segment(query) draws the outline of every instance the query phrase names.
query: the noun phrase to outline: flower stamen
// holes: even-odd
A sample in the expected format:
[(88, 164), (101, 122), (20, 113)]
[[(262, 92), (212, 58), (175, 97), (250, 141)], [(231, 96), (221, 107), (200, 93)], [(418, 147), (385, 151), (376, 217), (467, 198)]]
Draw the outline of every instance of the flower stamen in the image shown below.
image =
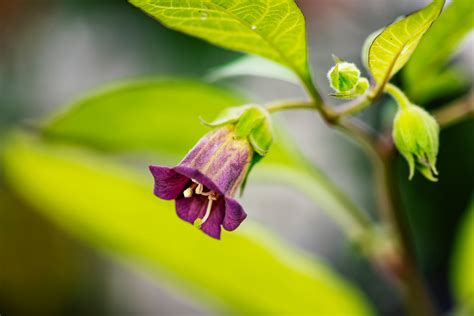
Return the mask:
[(213, 201), (217, 200), (217, 198), (216, 194), (212, 191), (203, 193), (200, 194), (208, 197), (208, 202), (206, 212), (202, 219), (201, 218), (197, 218), (194, 222), (194, 226), (200, 228), (202, 224), (204, 224), (208, 219), (211, 213), (213, 202)]
[(192, 185), (185, 190), (183, 191), (183, 195), (185, 198), (189, 198), (193, 196), (194, 190), (198, 185), (197, 183), (193, 183)]

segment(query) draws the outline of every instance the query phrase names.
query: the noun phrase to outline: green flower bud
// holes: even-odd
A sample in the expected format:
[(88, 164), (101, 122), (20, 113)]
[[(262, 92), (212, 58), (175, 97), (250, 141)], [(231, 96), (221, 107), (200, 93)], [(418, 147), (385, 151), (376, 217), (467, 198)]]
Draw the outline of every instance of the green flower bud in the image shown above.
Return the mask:
[(342, 61), (336, 63), (336, 65), (331, 68), (328, 73), (328, 78), (330, 85), (335, 91), (340, 92), (345, 92), (352, 91), (356, 86), (359, 81), (360, 77), (360, 71), (355, 64)]
[(360, 71), (356, 65), (352, 63), (346, 62), (335, 56), (333, 56), (336, 63), (329, 71), (327, 75), (330, 85), (335, 92), (329, 95), (335, 97), (345, 99), (355, 98), (360, 95), (364, 94), (369, 87), (369, 81), (365, 78), (360, 76)]
[(436, 168), (436, 162), (439, 145), (439, 127), (435, 119), (427, 112), (423, 109), (415, 105), (410, 105), (404, 108), (400, 108), (394, 120), (393, 135), (394, 142), (400, 153), (404, 156), (408, 163), (410, 171), (408, 179), (412, 179), (415, 171), (415, 168), (428, 179), (432, 181), (437, 181), (438, 172)]

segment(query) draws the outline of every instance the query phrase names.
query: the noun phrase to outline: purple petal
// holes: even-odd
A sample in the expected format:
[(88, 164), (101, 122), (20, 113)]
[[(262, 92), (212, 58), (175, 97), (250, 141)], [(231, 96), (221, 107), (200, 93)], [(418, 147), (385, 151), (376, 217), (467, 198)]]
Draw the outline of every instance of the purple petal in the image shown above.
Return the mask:
[(176, 208), (177, 215), (182, 219), (193, 224), (194, 222), (200, 215), (203, 216), (207, 206), (208, 201), (207, 197), (199, 195), (195, 195), (189, 198), (184, 198), (184, 197), (177, 199), (175, 204)]
[(231, 231), (235, 230), (242, 222), (248, 216), (240, 204), (235, 200), (229, 197), (225, 197), (225, 216), (223, 222), (223, 226), (226, 230)]
[(178, 166), (174, 168), (176, 172), (188, 178), (193, 179), (204, 185), (208, 189), (218, 193), (223, 194), (220, 189), (216, 186), (216, 184), (205, 175), (203, 175), (198, 169), (182, 166)]
[(166, 167), (154, 166), (150, 166), (149, 168), (154, 178), (155, 182), (154, 190), (154, 194), (160, 198), (167, 200), (172, 200), (177, 198), (185, 188), (189, 181), (189, 179), (179, 173), (178, 173), (171, 168)]
[(201, 226), (201, 230), (213, 238), (220, 239), (221, 231), (221, 225), (223, 221), (224, 217), (225, 209), (225, 203), (223, 198), (220, 198), (216, 201), (215, 201), (210, 215), (206, 222)]

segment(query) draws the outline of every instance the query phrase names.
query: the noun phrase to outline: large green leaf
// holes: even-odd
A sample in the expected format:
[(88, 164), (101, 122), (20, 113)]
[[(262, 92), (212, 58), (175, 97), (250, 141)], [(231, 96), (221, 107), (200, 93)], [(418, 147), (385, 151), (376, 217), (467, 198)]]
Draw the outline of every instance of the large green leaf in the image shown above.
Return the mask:
[(404, 18), (397, 21), (386, 28), (378, 35), (372, 43), (369, 50), (369, 58), (368, 62), (371, 73), (380, 89), (389, 81), (391, 77), (401, 69), (406, 63), (415, 50), (422, 37), (439, 15), (444, 5), (444, 0), (434, 0), (431, 4), (420, 10)]
[(100, 250), (127, 260), (142, 264), (162, 279), (181, 284), (181, 288), (198, 297), (202, 302), (211, 304), (222, 313), (259, 314), (371, 315), (371, 310), (359, 292), (335, 275), (330, 269), (304, 253), (292, 250), (248, 220), (234, 233), (224, 233), (221, 242), (209, 238), (191, 225), (178, 219), (173, 210), (173, 203), (155, 198), (152, 193), (150, 179), (126, 171), (110, 162), (74, 149), (42, 144), (20, 136), (7, 148), (5, 159), (6, 177), (10, 186), (22, 197), (65, 230)]
[(292, 69), (304, 80), (308, 79), (309, 73), (308, 68), (305, 23), (304, 17), (293, 0), (140, 0), (128, 0), (133, 4), (160, 21), (166, 26), (203, 39), (220, 46), (231, 49), (259, 55), (271, 59)]
[[(225, 107), (243, 104), (243, 99), (225, 90), (198, 82), (173, 80), (138, 80), (98, 91), (72, 105), (70, 110), (53, 119), (43, 127), (46, 138), (83, 145), (115, 153), (144, 151), (155, 152), (168, 156), (173, 162), (177, 162), (208, 129), (197, 121), (200, 115), (211, 121)], [(276, 141), (269, 153), (256, 168), (257, 174), (260, 178), (296, 186), (302, 189), (326, 211), (353, 237), (358, 235), (367, 223), (364, 219), (355, 219), (350, 215), (360, 213), (356, 206), (328, 179), (308, 163), (300, 154), (297, 148), (288, 145), (284, 135), (277, 130)]]
[(223, 109), (230, 106), (237, 106), (246, 102), (243, 98), (224, 89), (201, 83), (197, 81), (183, 80), (140, 79), (99, 89), (85, 97), (67, 106), (63, 113), (45, 124), (44, 133), (47, 137), (65, 140), (114, 152), (137, 151), (142, 150), (183, 155), (209, 129), (200, 123), (198, 119), (201, 114), (205, 118), (213, 118)]
[[(463, 87), (463, 79), (466, 79), (462, 72), (451, 69), (445, 70), (446, 65), (450, 58), (466, 35), (474, 28), (474, 6), (472, 0), (454, 0), (444, 11), (425, 35), (419, 45), (403, 72), (403, 77), (407, 92), (413, 101), (418, 102), (426, 101), (433, 94), (448, 93), (457, 87)], [(453, 87), (453, 82), (458, 84)], [(442, 43), (442, 49), (440, 49), (440, 43)]]
[[(453, 289), (457, 303), (459, 304), (461, 309), (474, 313), (474, 242), (474, 197), (462, 222), (462, 225), (458, 237), (453, 260), (452, 271), (452, 279)], [(469, 316), (473, 314), (465, 314)]]

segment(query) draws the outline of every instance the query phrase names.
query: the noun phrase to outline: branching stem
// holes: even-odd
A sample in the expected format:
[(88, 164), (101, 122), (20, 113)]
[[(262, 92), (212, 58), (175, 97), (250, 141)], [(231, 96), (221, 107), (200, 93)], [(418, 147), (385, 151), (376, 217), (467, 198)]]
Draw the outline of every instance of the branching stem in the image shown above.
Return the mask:
[[(358, 122), (344, 118), (360, 111), (371, 105), (375, 100), (370, 97), (371, 93), (342, 107), (342, 110), (334, 111), (323, 103), (319, 94), (314, 86), (310, 90), (306, 82), (308, 91), (315, 90), (310, 94), (314, 102), (306, 102), (292, 101), (268, 105), (267, 109), (271, 112), (296, 109), (310, 109), (317, 110), (329, 124), (354, 140), (364, 149), (373, 163), (376, 181), (376, 189), (379, 200), (380, 220), (387, 225), (395, 238), (398, 259), (396, 265), (388, 259), (385, 265), (388, 271), (397, 279), (402, 291), (410, 315), (425, 316), (436, 315), (435, 309), (423, 282), (417, 267), (410, 234), (410, 230), (399, 202), (396, 180), (393, 174), (393, 163), (396, 152), (392, 150), (391, 142), (385, 140), (383, 136), (379, 135)], [(458, 119), (468, 113), (472, 113), (472, 106), (457, 105), (440, 113), (439, 117), (444, 117), (449, 122)], [(395, 98), (401, 108), (406, 108), (412, 104), (399, 88), (391, 84), (385, 85), (385, 91)]]

